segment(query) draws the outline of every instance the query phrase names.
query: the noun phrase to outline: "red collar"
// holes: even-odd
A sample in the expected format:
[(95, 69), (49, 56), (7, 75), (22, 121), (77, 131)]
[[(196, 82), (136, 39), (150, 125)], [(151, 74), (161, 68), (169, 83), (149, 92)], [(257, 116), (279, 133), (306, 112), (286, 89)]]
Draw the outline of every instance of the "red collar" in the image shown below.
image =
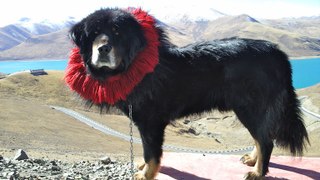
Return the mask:
[(140, 24), (144, 32), (144, 35), (147, 41), (147, 45), (143, 51), (139, 52), (128, 69), (127, 71), (109, 78), (102, 82), (92, 78), (91, 76), (86, 73), (86, 69), (78, 48), (73, 48), (70, 55), (68, 64), (65, 73), (65, 81), (72, 91), (76, 91), (82, 97), (87, 100), (91, 100), (94, 104), (100, 104), (105, 103), (113, 105), (120, 100), (126, 100), (128, 94), (130, 94), (135, 87), (142, 81), (146, 74), (153, 72), (155, 67), (158, 63), (159, 54), (158, 50), (159, 42), (159, 36), (156, 28), (155, 27), (155, 19), (146, 12), (140, 9), (129, 10)]

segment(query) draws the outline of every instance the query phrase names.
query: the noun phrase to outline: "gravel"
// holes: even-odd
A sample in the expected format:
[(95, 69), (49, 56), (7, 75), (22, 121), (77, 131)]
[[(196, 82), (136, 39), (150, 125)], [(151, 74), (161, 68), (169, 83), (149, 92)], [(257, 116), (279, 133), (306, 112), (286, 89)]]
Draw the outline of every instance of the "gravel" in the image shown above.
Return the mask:
[(50, 179), (55, 179), (59, 180), (63, 179), (68, 180), (85, 180), (89, 179), (104, 180), (127, 180), (131, 179), (130, 167), (130, 163), (123, 163), (118, 161), (112, 160), (108, 157), (105, 157), (101, 159), (96, 161), (92, 161), (68, 162), (64, 162), (60, 160), (50, 160), (45, 158), (41, 159), (34, 159), (30, 158), (22, 160), (16, 160), (7, 158), (0, 155), (0, 179), (20, 179), (27, 180)]

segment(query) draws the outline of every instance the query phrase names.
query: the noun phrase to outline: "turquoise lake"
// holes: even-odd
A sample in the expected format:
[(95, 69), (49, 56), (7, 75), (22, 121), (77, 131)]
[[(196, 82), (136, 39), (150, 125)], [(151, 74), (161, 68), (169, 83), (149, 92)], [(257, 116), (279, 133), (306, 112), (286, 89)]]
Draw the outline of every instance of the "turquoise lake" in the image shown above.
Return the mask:
[[(302, 88), (314, 85), (320, 82), (320, 58), (312, 58), (307, 59), (291, 60), (290, 61), (292, 65), (293, 73), (293, 83), (295, 88)], [(33, 61), (27, 60), (29, 61), (0, 61), (0, 72), (8, 74), (21, 71), (33, 69), (57, 70), (65, 70), (67, 64), (67, 60), (31, 60)]]

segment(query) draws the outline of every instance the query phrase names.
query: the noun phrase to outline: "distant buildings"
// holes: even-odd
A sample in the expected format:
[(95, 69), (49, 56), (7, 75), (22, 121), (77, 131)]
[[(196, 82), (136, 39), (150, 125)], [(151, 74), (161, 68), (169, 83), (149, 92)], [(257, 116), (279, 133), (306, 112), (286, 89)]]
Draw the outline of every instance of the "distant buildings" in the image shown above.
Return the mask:
[(34, 76), (47, 75), (49, 74), (43, 70), (45, 69), (36, 69), (34, 70), (30, 70), (30, 73)]

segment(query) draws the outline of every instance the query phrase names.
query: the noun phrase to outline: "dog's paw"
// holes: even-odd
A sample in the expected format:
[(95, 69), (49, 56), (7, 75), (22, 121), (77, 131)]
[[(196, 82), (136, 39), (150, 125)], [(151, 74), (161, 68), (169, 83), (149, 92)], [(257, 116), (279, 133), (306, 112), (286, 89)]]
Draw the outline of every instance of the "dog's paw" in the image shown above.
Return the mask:
[(140, 162), (136, 164), (136, 168), (141, 171), (142, 171), (146, 164), (143, 160), (142, 162)]
[(246, 173), (244, 177), (245, 180), (264, 180), (265, 179), (264, 176), (261, 176), (257, 173), (252, 171), (247, 173)]
[(244, 164), (246, 164), (248, 166), (254, 166), (256, 162), (256, 158), (251, 157), (249, 154), (245, 154), (245, 155), (241, 157), (240, 161)]
[(132, 179), (137, 180), (147, 180), (146, 176), (145, 175), (142, 171), (138, 171), (138, 172), (134, 174), (134, 178)]

